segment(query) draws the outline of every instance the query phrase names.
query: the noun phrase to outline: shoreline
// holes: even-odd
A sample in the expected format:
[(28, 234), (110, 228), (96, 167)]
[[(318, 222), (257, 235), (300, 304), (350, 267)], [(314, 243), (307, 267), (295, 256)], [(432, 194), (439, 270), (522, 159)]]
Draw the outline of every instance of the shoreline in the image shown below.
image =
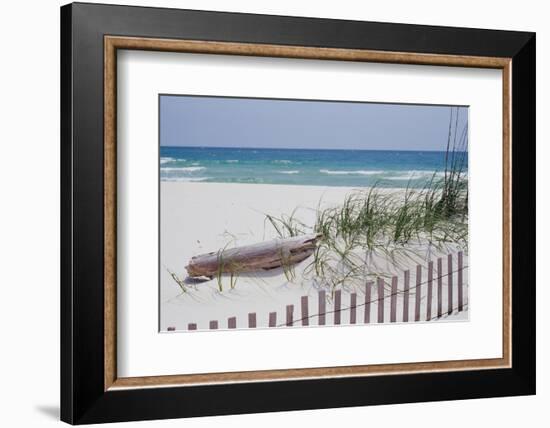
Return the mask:
[[(189, 184), (205, 186), (225, 186), (229, 187), (242, 186), (254, 186), (287, 187), (290, 189), (304, 189), (304, 188), (316, 190), (339, 189), (343, 189), (347, 191), (368, 191), (375, 186), (351, 186), (329, 185), (289, 184), (265, 183), (242, 183), (220, 182), (189, 181), (183, 180), (180, 181), (176, 180), (167, 180), (161, 179), (159, 182), (161, 186), (165, 185), (172, 186), (186, 185)], [(405, 191), (407, 188), (395, 187), (376, 187), (376, 189), (386, 193), (394, 192), (397, 193)]]

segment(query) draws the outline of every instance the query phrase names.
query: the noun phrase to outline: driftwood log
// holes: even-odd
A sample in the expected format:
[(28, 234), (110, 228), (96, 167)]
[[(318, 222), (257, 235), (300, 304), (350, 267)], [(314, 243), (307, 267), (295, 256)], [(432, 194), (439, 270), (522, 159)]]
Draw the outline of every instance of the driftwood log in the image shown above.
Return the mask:
[(267, 270), (283, 266), (289, 266), (304, 260), (314, 252), (317, 241), (321, 235), (315, 234), (310, 234), (287, 238), (282, 238), (256, 244), (221, 250), (192, 257), (186, 267), (189, 277), (196, 277), (202, 276), (213, 277), (221, 273), (229, 273), (234, 274), (242, 272), (249, 272), (261, 270)]

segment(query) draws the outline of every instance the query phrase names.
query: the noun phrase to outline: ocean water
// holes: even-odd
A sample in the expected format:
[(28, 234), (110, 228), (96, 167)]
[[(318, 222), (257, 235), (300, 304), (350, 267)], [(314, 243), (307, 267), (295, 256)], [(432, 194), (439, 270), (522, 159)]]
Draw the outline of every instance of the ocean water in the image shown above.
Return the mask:
[(175, 147), (161, 146), (160, 151), (160, 177), (162, 181), (233, 183), (250, 183), (300, 185), (364, 187), (373, 185), (398, 188), (408, 187), (422, 187), (434, 177), (441, 178), (445, 167), (445, 152), (429, 151), (342, 150), (276, 149), (194, 147)]

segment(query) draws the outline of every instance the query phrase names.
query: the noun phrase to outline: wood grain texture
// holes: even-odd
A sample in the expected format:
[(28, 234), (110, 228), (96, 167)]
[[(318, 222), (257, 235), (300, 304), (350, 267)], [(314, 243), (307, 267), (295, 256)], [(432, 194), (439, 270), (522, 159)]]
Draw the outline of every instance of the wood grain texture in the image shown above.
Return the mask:
[[(511, 153), (511, 84), (512, 74), (511, 59), (505, 58), (427, 54), (345, 49), (203, 41), (105, 36), (104, 41), (104, 324), (104, 389), (134, 388), (261, 381), (362, 376), (498, 368), (511, 366), (511, 195), (512, 176)], [(502, 69), (503, 77), (503, 279), (503, 358), (487, 359), (400, 364), (294, 369), (184, 375), (117, 378), (116, 367), (116, 158), (116, 49), (128, 49), (196, 53), (352, 61), (468, 67)], [(287, 309), (287, 319), (292, 317), (293, 307)], [(191, 323), (187, 329), (192, 330), (198, 327)], [(438, 285), (438, 307), (441, 298)]]
[(416, 322), (420, 321), (421, 294), (422, 276), (422, 267), (421, 265), (417, 265), (416, 271), (416, 275), (415, 298), (415, 310), (414, 321)]
[(326, 323), (326, 291), (324, 290), (320, 290), (318, 294), (318, 325), (325, 325)]
[(451, 315), (453, 311), (453, 258), (450, 253), (447, 257), (447, 290), (448, 310), (446, 314)]
[(269, 327), (276, 327), (277, 317), (277, 312), (270, 312), (269, 315), (269, 319), (268, 323)]
[(463, 309), (463, 268), (464, 270), (463, 261), (463, 251), (458, 252), (457, 269), (457, 286), (458, 302), (457, 306), (460, 313)]
[(384, 302), (385, 296), (384, 290), (385, 288), (385, 282), (383, 278), (378, 278), (377, 283), (377, 295), (378, 299), (377, 306), (377, 323), (382, 323), (384, 322), (384, 318), (385, 300)]
[(131, 37), (105, 36), (116, 49), (127, 49), (192, 53), (233, 55), (306, 59), (317, 59), (341, 61), (374, 62), (404, 64), (437, 65), (484, 68), (503, 68), (509, 62), (508, 58), (429, 54), (402, 52), (385, 52), (371, 50), (294, 46), (208, 41), (178, 40)]
[(427, 294), (426, 316), (426, 320), (431, 320), (432, 318), (432, 311), (433, 289), (433, 270), (434, 266), (433, 261), (429, 261), (428, 266), (428, 271)]
[(396, 322), (397, 318), (397, 305), (398, 283), (398, 277), (393, 275), (391, 285), (390, 309), (390, 322)]
[(372, 281), (367, 281), (365, 288), (365, 302), (364, 323), (366, 324), (370, 323), (371, 315), (372, 290), (373, 285), (374, 287), (374, 282)]
[(291, 327), (293, 326), (293, 319), (294, 305), (287, 305), (286, 308), (286, 326)]
[(443, 271), (442, 258), (438, 258), (437, 261), (437, 297), (437, 317), (439, 318), (443, 315), (442, 308), (443, 303), (442, 290), (442, 281)]
[(356, 314), (357, 310), (356, 311), (357, 305), (357, 294), (355, 293), (351, 293), (350, 298), (350, 324), (356, 324), (356, 320), (357, 320)]
[(313, 254), (320, 235), (316, 234), (309, 234), (287, 238), (281, 238), (249, 245), (227, 249), (221, 249), (217, 251), (192, 257), (187, 266), (185, 267), (190, 277), (197, 277), (202, 276), (213, 277), (221, 273), (228, 273), (235, 274), (243, 272), (251, 272), (289, 266), (301, 262)]
[(301, 299), (301, 314), (302, 326), (308, 326), (309, 324), (309, 315), (308, 300), (308, 296), (302, 296)]
[(410, 272), (411, 271), (407, 270), (404, 273), (404, 281), (403, 304), (403, 322), (408, 322), (409, 318), (409, 304), (410, 276)]
[(116, 49), (113, 43), (105, 43), (104, 48), (104, 113), (105, 117), (104, 130), (104, 269), (104, 376), (104, 389), (107, 390), (117, 378), (116, 351), (116, 272), (117, 268), (116, 243), (116, 214), (117, 206), (116, 199), (117, 195), (116, 190), (117, 181), (116, 146)]
[(256, 328), (257, 324), (256, 317), (256, 313), (249, 313), (248, 316), (248, 327), (251, 328)]
[(341, 300), (342, 290), (336, 290), (334, 293), (334, 324), (337, 325), (341, 324)]
[(513, 210), (512, 203), (512, 178), (513, 174), (512, 153), (512, 62), (508, 61), (503, 68), (502, 72), (503, 90), (503, 207), (503, 216), (502, 220), (503, 236), (503, 253), (502, 253), (503, 265), (503, 360), (506, 361), (506, 367), (512, 367), (512, 250), (512, 214)]
[(361, 376), (371, 376), (385, 374), (400, 374), (453, 371), (463, 371), (475, 369), (494, 369), (506, 367), (505, 363), (503, 358), (490, 359), (466, 360), (452, 361), (413, 363), (369, 365), (362, 365), (338, 367), (325, 367), (301, 369), (291, 369), (237, 372), (160, 376), (118, 378), (110, 389), (121, 389), (151, 387), (187, 386), (209, 384), (240, 383), (279, 380), (293, 380), (313, 378), (337, 378)]

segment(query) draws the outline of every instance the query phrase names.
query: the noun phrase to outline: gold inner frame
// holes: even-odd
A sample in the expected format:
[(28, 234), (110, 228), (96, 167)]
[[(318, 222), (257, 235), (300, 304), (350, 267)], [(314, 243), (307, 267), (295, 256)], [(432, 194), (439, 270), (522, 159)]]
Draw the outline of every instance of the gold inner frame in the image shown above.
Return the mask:
[[(104, 41), (104, 389), (174, 386), (190, 386), (200, 384), (210, 384), (320, 378), (355, 377), (360, 376), (505, 368), (511, 367), (511, 185), (512, 172), (511, 151), (511, 58), (446, 55), (330, 48), (241, 43), (105, 36)], [(116, 317), (116, 228), (117, 224), (116, 207), (117, 172), (116, 167), (116, 127), (117, 49), (271, 57), (368, 62), (467, 67), (501, 69), (503, 85), (503, 289), (503, 341), (502, 358), (391, 364), (363, 365), (332, 367), (251, 371), (119, 378), (117, 374), (116, 341), (117, 330)]]

